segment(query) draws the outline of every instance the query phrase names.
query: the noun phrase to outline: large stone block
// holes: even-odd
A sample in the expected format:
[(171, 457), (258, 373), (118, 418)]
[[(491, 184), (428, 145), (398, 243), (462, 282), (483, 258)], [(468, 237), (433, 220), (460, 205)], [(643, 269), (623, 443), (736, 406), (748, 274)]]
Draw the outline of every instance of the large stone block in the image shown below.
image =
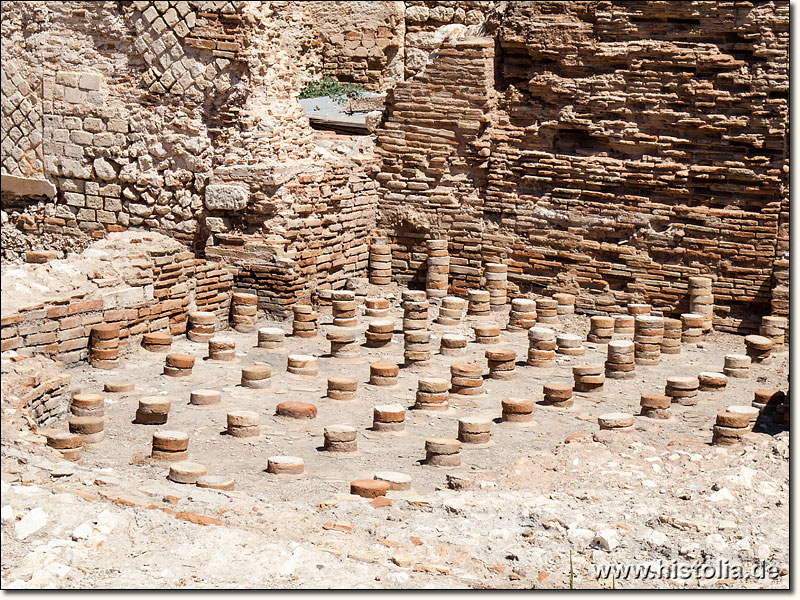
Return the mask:
[(248, 190), (240, 186), (232, 185), (213, 184), (206, 187), (205, 196), (205, 205), (208, 210), (240, 210), (245, 208), (247, 204), (249, 195)]

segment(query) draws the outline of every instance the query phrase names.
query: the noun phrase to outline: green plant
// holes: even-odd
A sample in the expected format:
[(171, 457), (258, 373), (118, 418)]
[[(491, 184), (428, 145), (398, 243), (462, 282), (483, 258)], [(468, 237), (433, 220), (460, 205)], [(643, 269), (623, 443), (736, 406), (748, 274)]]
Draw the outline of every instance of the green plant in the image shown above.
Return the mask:
[(569, 585), (570, 589), (574, 589), (573, 581), (574, 577), (573, 565), (572, 556), (572, 552), (570, 548), (569, 555), (570, 574), (570, 578)]
[(361, 98), (365, 95), (366, 91), (358, 85), (347, 83), (341, 83), (329, 77), (326, 77), (320, 80), (313, 80), (308, 82), (302, 89), (299, 96), (300, 99), (314, 98), (328, 96), (338, 103), (343, 103), (349, 100)]

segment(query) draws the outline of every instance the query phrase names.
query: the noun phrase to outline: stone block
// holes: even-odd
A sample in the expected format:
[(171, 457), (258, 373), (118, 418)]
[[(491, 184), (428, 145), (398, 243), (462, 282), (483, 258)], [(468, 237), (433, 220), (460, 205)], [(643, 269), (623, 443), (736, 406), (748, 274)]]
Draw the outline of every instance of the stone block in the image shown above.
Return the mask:
[(205, 205), (208, 210), (221, 210), (225, 211), (240, 210), (244, 209), (247, 205), (249, 194), (248, 190), (243, 187), (235, 185), (212, 184), (206, 187), (205, 196)]

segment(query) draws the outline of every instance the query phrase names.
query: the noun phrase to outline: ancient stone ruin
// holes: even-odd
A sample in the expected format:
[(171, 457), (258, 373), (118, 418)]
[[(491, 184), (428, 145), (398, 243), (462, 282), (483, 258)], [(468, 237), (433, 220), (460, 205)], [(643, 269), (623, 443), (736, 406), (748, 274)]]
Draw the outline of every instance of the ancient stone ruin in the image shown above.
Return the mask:
[(1, 198), (2, 206), (2, 588), (512, 588), (789, 588), (789, 2), (569, 1), (243, 2), (210, 1), (2, 2)]

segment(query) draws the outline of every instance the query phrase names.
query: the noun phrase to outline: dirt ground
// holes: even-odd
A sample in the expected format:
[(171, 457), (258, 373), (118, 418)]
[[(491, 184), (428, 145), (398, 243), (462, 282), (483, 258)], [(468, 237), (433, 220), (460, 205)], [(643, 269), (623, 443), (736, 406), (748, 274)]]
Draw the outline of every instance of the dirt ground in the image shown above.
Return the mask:
[[(743, 337), (715, 331), (701, 347), (684, 345), (679, 355), (662, 355), (660, 366), (637, 367), (635, 380), (607, 379), (601, 391), (575, 395), (574, 407), (563, 409), (536, 405), (533, 422), (517, 425), (499, 422), (501, 398), (513, 396), (541, 399), (543, 382), (572, 380), (572, 365), (605, 361), (605, 346), (588, 343), (585, 356), (559, 356), (551, 370), (526, 366), (527, 334), (502, 331), (501, 345), (517, 351), (517, 377), (512, 381), (485, 379), (483, 396), (451, 397), (451, 409), (441, 412), (411, 410), (419, 376), (449, 377), (449, 364), (476, 361), (486, 369), (485, 346), (471, 341), (463, 358), (438, 355), (439, 337), (448, 332), (471, 334), (469, 319), (460, 328), (431, 324), (433, 359), (428, 368), (401, 368), (398, 386), (385, 389), (368, 384), (370, 362), (404, 362), (398, 288), (392, 288), (395, 336), (390, 348), (361, 348), (360, 359), (332, 359), (323, 333), (331, 324), (330, 307), (321, 309), (321, 334), (315, 339), (286, 338), (286, 351), (276, 352), (256, 348), (257, 333), (223, 333), (236, 341), (236, 361), (206, 360), (207, 346), (176, 336), (171, 351), (193, 354), (197, 359), (191, 378), (171, 378), (161, 374), (165, 356), (137, 348), (112, 372), (85, 366), (69, 369), (73, 386), (84, 392), (102, 392), (104, 382), (130, 378), (137, 386), (131, 394), (105, 393), (106, 440), (86, 450), (79, 463), (64, 463), (36, 434), (2, 442), (3, 532), (2, 587), (438, 588), (687, 587), (788, 587), (788, 433), (771, 424), (738, 447), (710, 446), (715, 415), (730, 404), (751, 404), (754, 389), (770, 387), (788, 390), (788, 351), (777, 354), (770, 365), (753, 365), (748, 379), (730, 379), (724, 391), (700, 392), (697, 406), (672, 405), (672, 418), (663, 421), (637, 416), (634, 432), (598, 436), (597, 416), (611, 411), (638, 414), (640, 393), (663, 393), (666, 376), (721, 370), (725, 353), (744, 353)], [(152, 433), (158, 429), (180, 430), (190, 435), (189, 459), (236, 480), (234, 491), (207, 490), (166, 480), (168, 467), (148, 459)], [(492, 416), (492, 442), (478, 449), (463, 445), (461, 467), (439, 468), (423, 464), (427, 437), (456, 437), (460, 416)], [(411, 476), (412, 490), (388, 492), (391, 506), (377, 506), (349, 493), (349, 481), (393, 470)], [(635, 564), (708, 566), (703, 577), (597, 575), (602, 565)], [(343, 456), (321, 451), (324, 426), (343, 423), (358, 428), (358, 453)], [(154, 395), (169, 397), (172, 405), (167, 426), (151, 426), (132, 423), (139, 397)], [(407, 407), (403, 434), (372, 432), (372, 406), (396, 401)], [(260, 416), (261, 436), (242, 440), (225, 435), (226, 412), (235, 409), (255, 410)], [(269, 455), (300, 456), (305, 462), (305, 476), (283, 480), (264, 472)], [(241, 366), (265, 361), (274, 369), (270, 390), (247, 389), (239, 385)], [(333, 374), (358, 378), (358, 399), (346, 403), (325, 397), (326, 379)], [(288, 400), (311, 402), (318, 407), (317, 417), (306, 422), (275, 417), (276, 404)], [(296, 376), (285, 372), (289, 353), (319, 355), (318, 377)], [(223, 403), (212, 408), (189, 405), (189, 391), (200, 388), (221, 390)], [(587, 335), (589, 317), (570, 314), (554, 329)], [(292, 324), (261, 321), (258, 326), (279, 326), (289, 333)], [(740, 566), (747, 576), (732, 575), (726, 565)], [(362, 286), (362, 290), (386, 296), (385, 289)], [(503, 326), (507, 311), (493, 317)]]

